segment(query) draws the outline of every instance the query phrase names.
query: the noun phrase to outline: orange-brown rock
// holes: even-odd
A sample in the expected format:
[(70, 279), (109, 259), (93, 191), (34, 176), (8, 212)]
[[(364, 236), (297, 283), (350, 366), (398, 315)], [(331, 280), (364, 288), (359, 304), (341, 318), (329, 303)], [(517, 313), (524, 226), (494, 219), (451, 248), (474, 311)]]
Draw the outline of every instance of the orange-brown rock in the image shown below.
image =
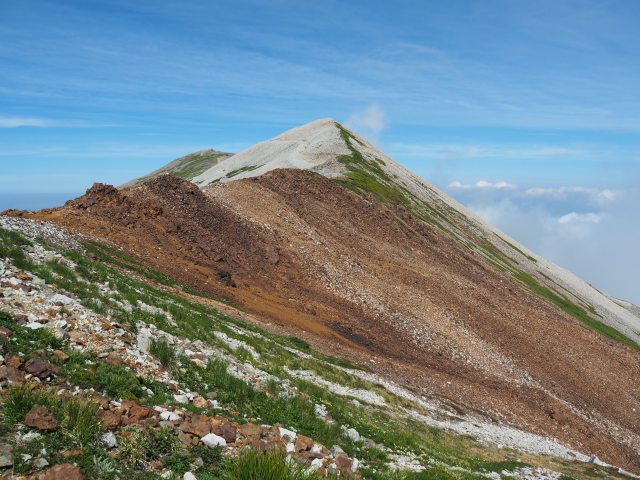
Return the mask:
[(180, 427), (183, 433), (188, 433), (193, 434), (200, 438), (206, 435), (211, 432), (212, 426), (210, 420), (206, 417), (196, 417), (191, 418), (191, 421), (183, 423)]
[(44, 405), (34, 405), (25, 417), (24, 423), (28, 426), (39, 430), (52, 431), (58, 427), (58, 422)]
[(85, 480), (79, 468), (73, 465), (69, 464), (60, 464), (52, 467), (47, 470), (41, 478), (44, 480)]
[(114, 430), (122, 424), (122, 417), (115, 412), (108, 410), (98, 410), (98, 417), (100, 422), (104, 428), (110, 430)]
[(312, 439), (303, 435), (297, 434), (295, 442), (295, 451), (300, 452), (306, 451), (311, 449), (315, 443)]

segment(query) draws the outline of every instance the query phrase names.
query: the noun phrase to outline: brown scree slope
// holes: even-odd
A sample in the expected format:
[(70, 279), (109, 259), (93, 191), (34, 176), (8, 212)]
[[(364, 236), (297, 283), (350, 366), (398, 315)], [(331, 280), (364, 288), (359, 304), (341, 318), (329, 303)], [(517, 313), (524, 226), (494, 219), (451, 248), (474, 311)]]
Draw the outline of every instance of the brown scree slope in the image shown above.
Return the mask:
[(461, 406), (540, 434), (552, 436), (585, 453), (594, 453), (606, 461), (640, 472), (640, 355), (633, 349), (591, 331), (533, 295), (513, 279), (445, 235), (398, 207), (384, 205), (370, 197), (357, 195), (322, 176), (301, 170), (276, 170), (259, 177), (208, 186), (202, 191), (190, 183), (167, 175), (137, 187), (121, 191), (96, 184), (86, 195), (58, 209), (29, 214), (108, 241), (179, 281), (207, 293), (230, 298), (235, 304), (332, 352), (366, 364), (369, 368), (423, 393), (447, 398)]

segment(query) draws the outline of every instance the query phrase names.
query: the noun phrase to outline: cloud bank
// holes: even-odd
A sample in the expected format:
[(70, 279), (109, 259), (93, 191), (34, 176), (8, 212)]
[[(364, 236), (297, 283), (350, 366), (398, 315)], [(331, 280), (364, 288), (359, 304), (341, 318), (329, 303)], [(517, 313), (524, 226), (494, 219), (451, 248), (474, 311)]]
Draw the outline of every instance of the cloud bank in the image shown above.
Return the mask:
[(499, 188), (507, 182), (479, 182), (473, 184), (451, 183), (447, 189), (450, 193), (495, 226), (544, 257), (570, 270), (606, 293), (640, 305), (640, 249), (638, 240), (640, 236), (640, 215), (637, 210), (640, 203), (640, 187), (636, 184), (623, 189), (599, 188), (577, 186), (521, 188), (511, 184), (509, 188)]

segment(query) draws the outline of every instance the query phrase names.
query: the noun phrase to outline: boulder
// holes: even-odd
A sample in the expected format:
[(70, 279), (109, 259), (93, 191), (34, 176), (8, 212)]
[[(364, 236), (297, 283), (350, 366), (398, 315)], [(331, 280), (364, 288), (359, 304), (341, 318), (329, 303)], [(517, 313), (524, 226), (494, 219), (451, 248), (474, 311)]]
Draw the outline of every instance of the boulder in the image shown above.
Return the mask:
[(210, 448), (222, 447), (226, 447), (227, 442), (224, 438), (213, 433), (209, 433), (201, 438), (200, 440), (202, 443)]
[(58, 423), (45, 406), (41, 405), (34, 405), (27, 414), (24, 421), (25, 425), (39, 430), (50, 431), (54, 430), (58, 427)]

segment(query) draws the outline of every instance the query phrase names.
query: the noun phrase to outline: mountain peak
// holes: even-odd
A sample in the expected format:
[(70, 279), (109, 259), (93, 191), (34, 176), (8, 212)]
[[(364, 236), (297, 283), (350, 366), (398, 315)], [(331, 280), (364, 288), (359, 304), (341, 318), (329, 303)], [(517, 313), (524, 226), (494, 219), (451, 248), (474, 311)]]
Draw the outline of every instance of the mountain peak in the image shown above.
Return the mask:
[(288, 130), (273, 138), (257, 144), (234, 155), (222, 163), (213, 166), (192, 180), (202, 187), (214, 183), (256, 176), (278, 168), (291, 168), (315, 171), (329, 177), (338, 177), (344, 172), (337, 160), (340, 156), (349, 155), (351, 151), (342, 134), (342, 127), (334, 120), (330, 118), (322, 118)]

